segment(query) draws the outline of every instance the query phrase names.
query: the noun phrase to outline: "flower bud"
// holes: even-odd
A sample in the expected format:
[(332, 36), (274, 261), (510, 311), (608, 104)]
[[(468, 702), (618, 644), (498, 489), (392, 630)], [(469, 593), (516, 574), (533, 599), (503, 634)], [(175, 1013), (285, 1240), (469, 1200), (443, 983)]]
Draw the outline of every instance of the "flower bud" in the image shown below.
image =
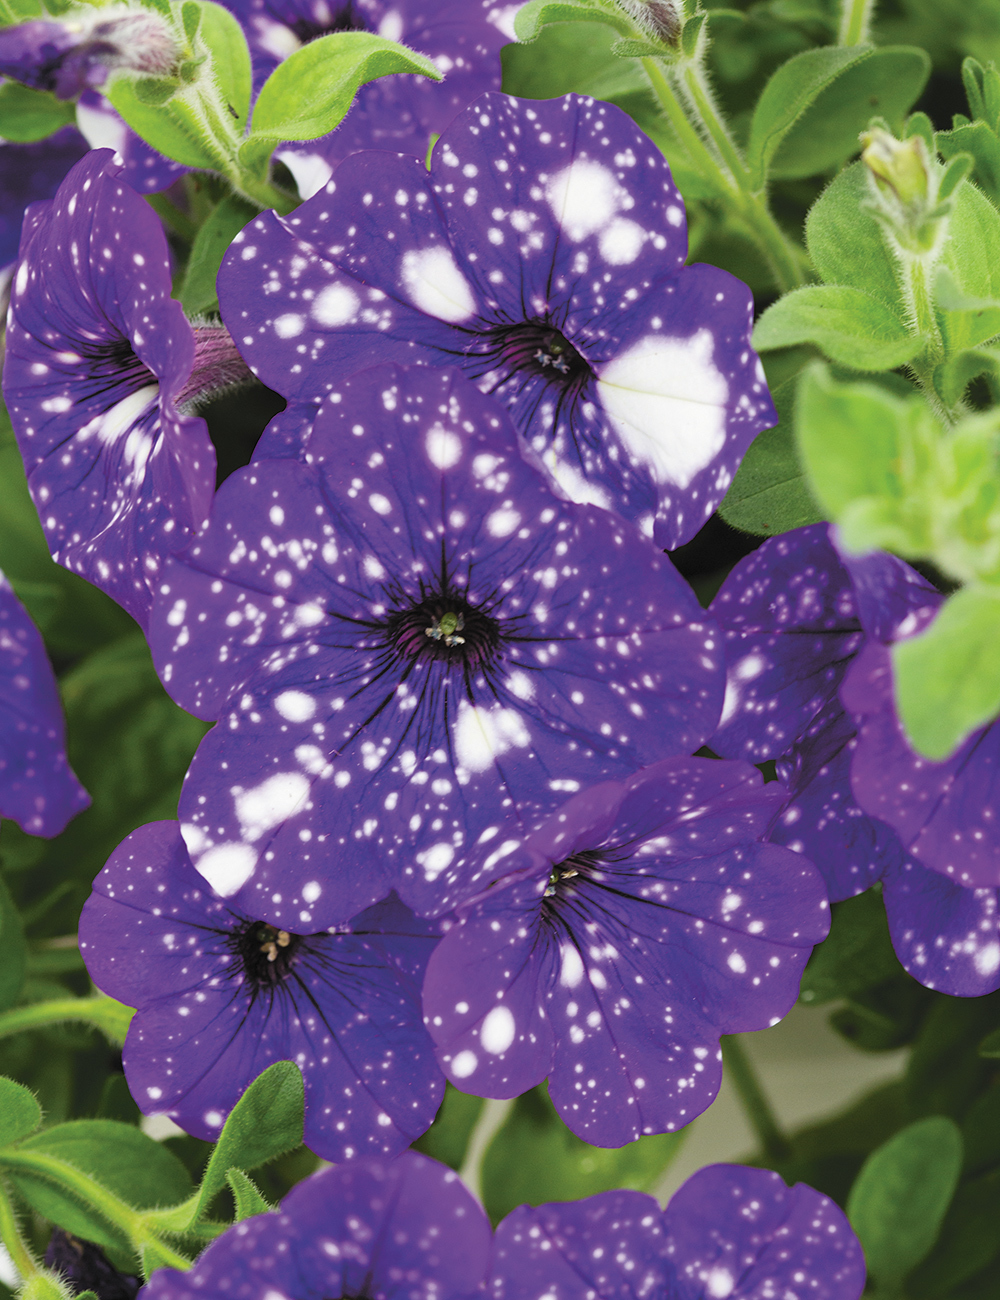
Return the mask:
[(75, 98), (86, 90), (103, 86), (113, 70), (142, 75), (163, 76), (173, 72), (180, 54), (179, 44), (166, 21), (159, 14), (144, 8), (115, 8), (71, 13), (59, 20), (35, 20), (0, 30), (0, 73), (34, 89), (54, 92), (62, 100)]
[(876, 127), (861, 135), (865, 147), (861, 156), (874, 178), (876, 184), (884, 192), (891, 192), (904, 206), (926, 201), (929, 191), (929, 161), (926, 146), (922, 138), (915, 134), (901, 141), (882, 128)]
[(682, 31), (684, 18), (683, 9), (678, 0), (617, 0), (620, 6), (649, 39), (671, 45), (676, 44)]

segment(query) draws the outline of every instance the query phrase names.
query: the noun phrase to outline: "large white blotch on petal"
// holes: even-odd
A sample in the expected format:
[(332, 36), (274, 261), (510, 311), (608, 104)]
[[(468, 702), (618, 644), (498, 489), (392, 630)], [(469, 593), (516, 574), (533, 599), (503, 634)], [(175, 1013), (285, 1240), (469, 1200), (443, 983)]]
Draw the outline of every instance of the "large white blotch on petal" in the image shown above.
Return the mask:
[(236, 793), (234, 797), (235, 810), (244, 840), (252, 843), (267, 831), (283, 822), (303, 808), (309, 795), (310, 781), (300, 772), (287, 772), (273, 775), (254, 788)]
[(586, 238), (604, 227), (613, 219), (618, 209), (617, 182), (612, 172), (600, 164), (584, 159), (577, 159), (554, 176), (546, 186), (546, 197), (556, 220), (564, 231), (574, 240)]
[(514, 710), (497, 706), (486, 708), (470, 705), (463, 700), (453, 730), (455, 753), (460, 767), (472, 772), (482, 772), (488, 770), (498, 758), (514, 747), (523, 748), (530, 746), (530, 735), (519, 713)]
[(611, 361), (600, 371), (597, 388), (603, 407), (630, 460), (649, 467), (655, 479), (683, 488), (716, 457), (725, 444), (728, 383), (713, 361), (714, 343), (711, 332), (703, 328), (687, 339), (649, 336)]
[(420, 250), (410, 250), (403, 257), (401, 264), (401, 276), (407, 293), (416, 307), (427, 314), (450, 323), (457, 323), (467, 320), (476, 314), (477, 306), (471, 287), (455, 262), (450, 250), (442, 245)]
[(341, 284), (331, 284), (321, 290), (312, 304), (311, 313), (313, 317), (321, 326), (336, 327), (349, 323), (355, 319), (361, 304), (359, 298), (348, 286)]
[(516, 1035), (516, 1024), (511, 1012), (506, 1006), (496, 1006), (485, 1016), (480, 1032), (480, 1040), (485, 1050), (494, 1055), (502, 1055), (512, 1044)]
[[(293, 176), (299, 193), (303, 200), (311, 198), (327, 185), (333, 173), (333, 169), (329, 162), (318, 154), (301, 152), (291, 149), (277, 151), (274, 156), (286, 165)], [(280, 27), (281, 31), (291, 34), (283, 24), (273, 24), (274, 28)]]
[(195, 864), (198, 871), (220, 897), (228, 897), (237, 892), (253, 874), (259, 854), (248, 845), (237, 843), (224, 843), (214, 846), (202, 855)]
[[(153, 383), (142, 387), (121, 400), (104, 413), (93, 420), (80, 431), (80, 436), (86, 438), (93, 434), (104, 444), (115, 443), (124, 434), (132, 430), (137, 422), (157, 401), (159, 391), (158, 384)], [(132, 458), (135, 459), (134, 448)]]

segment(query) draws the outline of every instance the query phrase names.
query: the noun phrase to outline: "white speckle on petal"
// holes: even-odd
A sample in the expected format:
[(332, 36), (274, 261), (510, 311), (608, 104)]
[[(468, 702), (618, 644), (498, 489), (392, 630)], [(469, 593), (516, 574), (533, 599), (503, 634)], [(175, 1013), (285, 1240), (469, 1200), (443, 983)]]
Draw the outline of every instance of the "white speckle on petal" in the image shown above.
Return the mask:
[(488, 1013), (483, 1022), (480, 1032), (480, 1040), (485, 1050), (494, 1055), (499, 1055), (507, 1051), (513, 1042), (516, 1034), (516, 1025), (512, 1012), (506, 1006), (496, 1006)]

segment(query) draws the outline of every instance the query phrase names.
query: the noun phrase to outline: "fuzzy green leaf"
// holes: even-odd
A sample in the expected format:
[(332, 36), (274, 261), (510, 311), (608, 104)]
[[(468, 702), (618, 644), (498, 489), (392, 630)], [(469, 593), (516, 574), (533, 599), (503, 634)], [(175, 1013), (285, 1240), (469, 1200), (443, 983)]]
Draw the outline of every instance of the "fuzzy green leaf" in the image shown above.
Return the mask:
[(962, 1161), (962, 1137), (954, 1122), (943, 1116), (931, 1116), (908, 1126), (870, 1154), (851, 1190), (847, 1208), (850, 1221), (864, 1248), (869, 1274), (887, 1293), (899, 1288), (903, 1279), (931, 1250), (956, 1187)]
[(201, 15), (199, 38), (211, 55), (213, 68), (221, 90), (232, 115), (234, 124), (240, 132), (245, 128), (250, 102), (252, 86), (252, 72), (250, 51), (242, 27), (232, 13), (212, 0), (199, 0)]
[(866, 206), (870, 200), (866, 167), (858, 161), (842, 171), (824, 191), (811, 210), (806, 222), (806, 239), (809, 255), (821, 277), (827, 284), (850, 286), (880, 300), (897, 319), (905, 319), (906, 311), (900, 295), (893, 260), (885, 246), (880, 226)]
[(770, 162), (769, 175), (776, 178), (789, 179), (811, 176), (841, 164), (861, 147), (859, 137), (873, 115), (881, 115), (895, 127), (901, 126), (905, 114), (922, 93), (930, 72), (931, 62), (925, 51), (914, 47), (884, 47), (869, 51), (869, 57), (854, 62), (827, 84), (787, 132)]
[(574, 21), (597, 22), (609, 25), (624, 37), (635, 37), (636, 31), (623, 10), (613, 5), (593, 0), (530, 0), (517, 11), (514, 22), (516, 38), (521, 42), (532, 42), (546, 25)]
[(956, 127), (952, 131), (938, 132), (935, 138), (936, 147), (945, 159), (950, 159), (960, 153), (970, 153), (974, 161), (973, 179), (995, 204), (1000, 203), (1000, 140), (985, 122), (978, 121)]
[(25, 1139), (38, 1128), (42, 1121), (42, 1112), (38, 1102), (32, 1092), (10, 1078), (0, 1077), (0, 1148)]
[(304, 1090), (301, 1072), (291, 1061), (280, 1061), (273, 1064), (254, 1081), (241, 1097), (227, 1119), (206, 1170), (200, 1192), (194, 1219), (207, 1211), (216, 1194), (226, 1184), (229, 1169), (250, 1170), (298, 1147), (302, 1143), (304, 1115)]
[(830, 46), (804, 51), (783, 62), (765, 86), (753, 112), (746, 158), (756, 185), (761, 185), (766, 178), (770, 163), (782, 142), (798, 121), (827, 87), (852, 66), (871, 57), (871, 47), (845, 47)]
[(263, 173), (272, 150), (285, 140), (314, 140), (332, 131), (346, 114), (360, 85), (385, 76), (403, 73), (422, 75), (438, 82), (442, 75), (431, 60), (397, 43), (368, 32), (354, 31), (326, 35), (307, 44), (280, 63), (262, 87), (254, 107), (250, 136), (240, 149), (240, 161), (251, 172)]
[(106, 93), (113, 106), (129, 126), (157, 151), (185, 166), (201, 170), (215, 170), (220, 162), (199, 137), (199, 133), (193, 124), (169, 111), (163, 106), (144, 102), (138, 90), (139, 79), (118, 76), (107, 87)]
[(786, 347), (808, 342), (817, 345), (829, 359), (860, 371), (878, 371), (894, 369), (915, 357), (923, 345), (881, 301), (851, 286), (806, 286), (787, 294), (765, 312), (754, 329), (753, 344), (758, 351)]
[(1000, 214), (990, 201), (972, 185), (964, 184), (953, 195), (954, 205), (949, 224), (948, 239), (942, 255), (942, 268), (972, 306), (945, 309), (941, 313), (943, 334), (949, 351), (975, 347), (1000, 333)]
[(25, 981), (27, 956), (27, 947), (22, 919), (4, 878), (0, 875), (0, 951), (3, 955), (0, 964), (0, 1012), (6, 1011), (18, 1001)]
[(970, 733), (994, 718), (1000, 710), (1000, 588), (978, 584), (962, 588), (947, 600), (928, 629), (918, 636), (895, 644), (892, 653), (897, 710), (909, 738), (915, 749), (937, 761), (948, 757)]
[(246, 1173), (237, 1168), (232, 1168), (227, 1171), (226, 1178), (233, 1195), (236, 1211), (236, 1220), (240, 1221), (258, 1214), (265, 1213), (273, 1208), (264, 1198), (255, 1184)]

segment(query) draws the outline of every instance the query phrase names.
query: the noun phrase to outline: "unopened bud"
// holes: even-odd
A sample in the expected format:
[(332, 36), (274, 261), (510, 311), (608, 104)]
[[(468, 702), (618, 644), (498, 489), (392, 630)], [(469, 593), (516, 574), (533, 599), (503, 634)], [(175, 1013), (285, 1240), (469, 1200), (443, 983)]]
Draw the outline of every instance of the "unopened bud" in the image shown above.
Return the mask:
[(181, 50), (167, 22), (157, 13), (144, 8), (111, 8), (73, 12), (58, 20), (35, 20), (0, 30), (0, 73), (32, 88), (53, 92), (61, 99), (73, 99), (87, 90), (103, 86), (111, 72), (118, 70), (140, 75), (164, 76), (174, 72)]
[(861, 156), (881, 190), (892, 193), (900, 203), (906, 206), (927, 202), (929, 194), (929, 161), (926, 146), (922, 138), (915, 134), (901, 141), (882, 128), (876, 127), (862, 135), (862, 142), (865, 146)]
[(683, 11), (679, 0), (618, 0), (620, 7), (625, 10), (636, 25), (649, 39), (668, 44), (676, 44), (683, 27)]

